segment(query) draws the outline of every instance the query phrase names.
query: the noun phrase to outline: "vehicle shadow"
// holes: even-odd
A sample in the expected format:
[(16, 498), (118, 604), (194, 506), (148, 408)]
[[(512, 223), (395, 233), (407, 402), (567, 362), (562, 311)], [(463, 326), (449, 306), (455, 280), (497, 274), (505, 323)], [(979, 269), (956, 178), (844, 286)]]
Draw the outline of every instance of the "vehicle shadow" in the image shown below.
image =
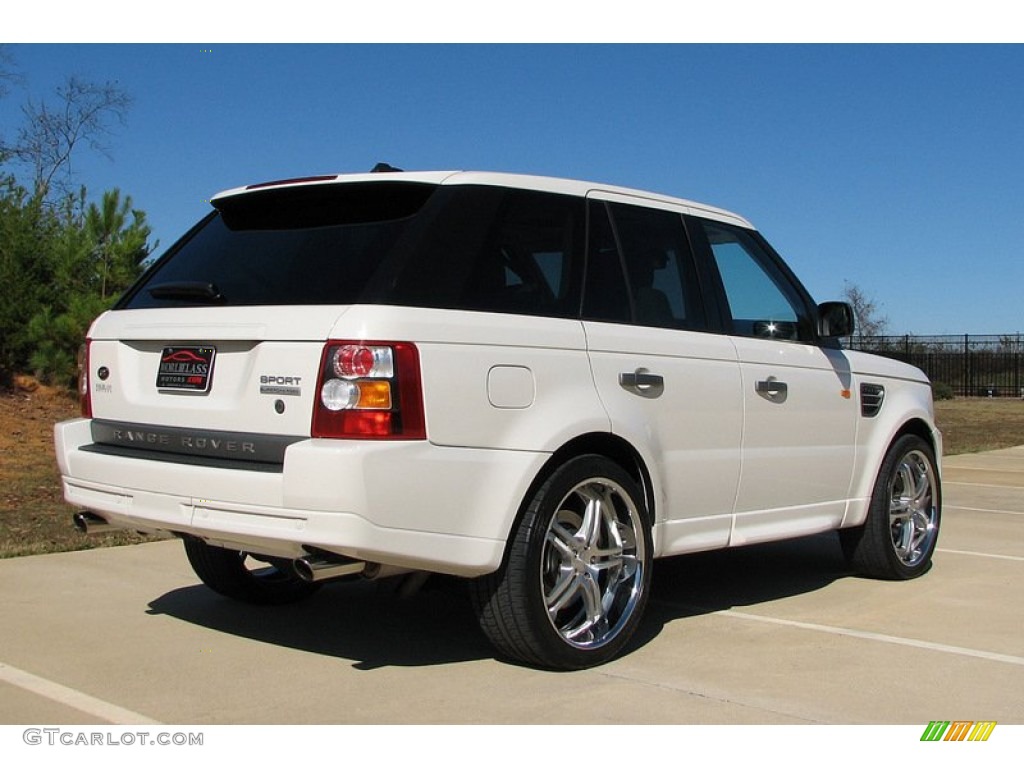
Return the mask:
[(278, 606), (260, 606), (244, 604), (218, 595), (201, 584), (174, 590), (152, 600), (147, 613), (165, 615), (217, 631), (276, 645), (351, 661), (354, 669), (369, 670), (386, 666), (432, 666), (494, 657), (493, 649), (481, 633), (464, 584), (457, 580), (435, 577), (420, 591), (407, 599), (398, 596), (387, 582), (345, 581), (328, 583), (311, 597), (297, 604)]
[(855, 577), (844, 557), (835, 532), (828, 532), (808, 537), (662, 559), (656, 562), (652, 582), (652, 591), (645, 618), (633, 642), (633, 647), (638, 647), (654, 639), (665, 625), (675, 621), (739, 607), (761, 604), (822, 589), (839, 579)]
[[(409, 598), (400, 597), (384, 582), (332, 582), (303, 603), (283, 606), (251, 606), (227, 599), (200, 585), (173, 590), (150, 602), (148, 613), (169, 616), (210, 629), (271, 644), (351, 661), (354, 669), (369, 670), (389, 666), (431, 666), (496, 657), (493, 648), (480, 631), (464, 584), (456, 579), (433, 577), (421, 591)], [(816, 591), (849, 574), (834, 533), (800, 539), (658, 560), (654, 569), (650, 602), (642, 624), (628, 647), (631, 651), (654, 640), (666, 625), (695, 616)]]

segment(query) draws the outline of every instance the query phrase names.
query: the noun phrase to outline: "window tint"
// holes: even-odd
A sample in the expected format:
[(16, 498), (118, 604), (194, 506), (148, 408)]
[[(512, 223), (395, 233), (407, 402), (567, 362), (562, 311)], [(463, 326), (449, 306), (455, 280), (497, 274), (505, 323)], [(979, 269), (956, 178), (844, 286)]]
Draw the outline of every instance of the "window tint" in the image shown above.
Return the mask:
[(583, 201), (571, 197), (517, 190), (503, 190), (500, 203), (480, 249), (475, 255), (473, 267), (458, 304), (467, 308), (493, 311), (570, 317), (578, 314), (579, 296), (577, 271), (580, 267), (576, 253), (580, 248), (583, 228)]
[(704, 319), (693, 262), (680, 215), (669, 211), (613, 203), (609, 205), (627, 273), (636, 324), (674, 328), (704, 328)]
[(412, 254), (400, 263), (396, 272), (376, 280), (369, 293), (377, 303), (381, 303), (564, 317), (576, 317), (579, 310), (581, 259), (585, 209), (583, 199), (554, 194), (501, 188), (468, 186), (441, 189), (437, 194), (441, 201), (410, 246)]
[[(230, 305), (375, 303), (573, 317), (578, 315), (585, 204), (581, 198), (492, 187), (410, 185), (391, 183), (316, 186), (256, 193), (224, 201), (222, 209), (147, 273), (143, 284), (119, 305), (132, 308), (184, 305), (198, 301)], [(149, 289), (162, 286), (155, 297)]]
[(616, 203), (592, 202), (588, 258), (587, 287), (583, 315), (589, 319), (624, 322), (657, 327), (700, 329), (705, 328), (705, 319), (693, 262), (680, 215), (672, 212)]
[(586, 286), (583, 315), (587, 319), (602, 321), (627, 323), (631, 321), (631, 306), (624, 270), (609, 218), (606, 203), (591, 201), (589, 208), (588, 260), (586, 274)]
[(215, 288), (207, 302), (225, 305), (248, 305), (347, 304), (359, 300), (369, 280), (389, 259), (437, 188), (429, 185), (397, 184), (351, 184), (277, 189), (226, 199), (210, 217), (147, 272), (139, 286), (123, 299), (118, 307), (136, 308), (178, 306), (194, 303), (195, 299), (175, 287), (203, 285)]
[(802, 312), (802, 304), (795, 291), (779, 272), (763, 249), (748, 231), (709, 221), (703, 221), (702, 226), (707, 237), (724, 286), (733, 326), (732, 332), (737, 335), (794, 340), (804, 337), (808, 323)]

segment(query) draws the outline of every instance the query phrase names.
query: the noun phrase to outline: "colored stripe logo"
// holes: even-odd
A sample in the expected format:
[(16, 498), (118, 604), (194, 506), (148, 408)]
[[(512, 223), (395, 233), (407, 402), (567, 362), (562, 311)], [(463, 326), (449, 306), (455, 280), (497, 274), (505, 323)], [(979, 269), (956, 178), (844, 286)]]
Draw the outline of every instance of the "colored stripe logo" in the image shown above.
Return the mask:
[(998, 723), (994, 721), (930, 721), (921, 737), (920, 741), (987, 741)]

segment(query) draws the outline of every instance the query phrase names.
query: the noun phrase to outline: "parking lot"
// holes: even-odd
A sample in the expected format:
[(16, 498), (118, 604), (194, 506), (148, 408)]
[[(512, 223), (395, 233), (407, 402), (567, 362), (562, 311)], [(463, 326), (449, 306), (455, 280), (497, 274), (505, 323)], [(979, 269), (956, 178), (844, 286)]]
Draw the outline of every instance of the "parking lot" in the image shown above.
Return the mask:
[(630, 653), (603, 668), (571, 673), (544, 672), (499, 661), (477, 628), (469, 602), (456, 584), (441, 581), (404, 600), (368, 582), (330, 584), (304, 605), (259, 609), (229, 602), (200, 586), (176, 541), (0, 561), (0, 723), (131, 724), (583, 723), (762, 724), (925, 724), (941, 718), (1024, 724), (1024, 447), (945, 459), (944, 525), (931, 573), (914, 582), (894, 583), (861, 579), (846, 572), (835, 535), (660, 561), (655, 571), (651, 604)]

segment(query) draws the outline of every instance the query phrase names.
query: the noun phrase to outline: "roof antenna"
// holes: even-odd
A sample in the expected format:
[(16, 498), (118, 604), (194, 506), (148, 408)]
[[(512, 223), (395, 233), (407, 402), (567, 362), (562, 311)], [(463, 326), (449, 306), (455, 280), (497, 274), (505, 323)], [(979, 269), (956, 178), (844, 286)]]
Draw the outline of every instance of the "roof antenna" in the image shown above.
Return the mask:
[(402, 169), (394, 167), (387, 163), (379, 162), (372, 168), (371, 173), (379, 173), (402, 172)]

